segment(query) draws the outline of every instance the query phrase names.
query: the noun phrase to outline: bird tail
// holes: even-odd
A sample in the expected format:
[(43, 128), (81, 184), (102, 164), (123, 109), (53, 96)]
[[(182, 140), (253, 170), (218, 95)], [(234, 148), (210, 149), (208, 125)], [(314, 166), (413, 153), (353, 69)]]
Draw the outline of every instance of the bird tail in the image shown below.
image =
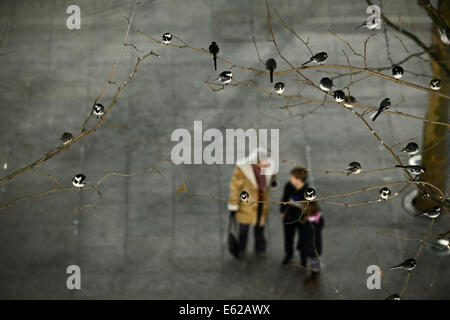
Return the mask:
[(378, 112), (374, 113), (371, 115), (372, 121), (375, 121), (376, 119), (381, 113), (380, 111), (376, 111)]
[(389, 270), (401, 269), (402, 268), (401, 265), (397, 265), (397, 266), (390, 267)]
[(215, 55), (213, 59), (214, 59), (214, 65), (216, 71), (217, 69), (217, 59)]
[(273, 72), (274, 71), (270, 70), (270, 82), (273, 83)]
[(415, 217), (421, 216), (425, 213), (422, 212), (421, 213), (415, 214)]
[(401, 168), (406, 168), (404, 166), (400, 165), (396, 165), (396, 167)]
[(366, 21), (364, 22), (360, 25), (354, 28), (357, 29), (358, 29), (366, 25)]
[(313, 61), (311, 58), (310, 60), (302, 64), (302, 66), (304, 66), (309, 63)]

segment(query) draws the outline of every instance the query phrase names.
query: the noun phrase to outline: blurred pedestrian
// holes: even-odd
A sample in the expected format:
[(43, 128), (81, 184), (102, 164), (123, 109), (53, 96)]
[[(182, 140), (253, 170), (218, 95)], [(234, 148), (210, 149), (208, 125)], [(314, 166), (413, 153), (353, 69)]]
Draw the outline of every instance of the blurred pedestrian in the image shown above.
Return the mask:
[[(288, 204), (280, 204), (280, 210), (281, 218), (283, 223), (284, 239), (284, 246), (285, 256), (282, 262), (282, 266), (287, 266), (291, 261), (293, 257), (295, 234), (300, 232), (300, 220), (302, 213), (302, 203), (292, 203), (298, 201), (304, 201), (304, 191), (308, 188), (307, 181), (307, 170), (302, 167), (297, 167), (291, 170), (289, 180), (285, 185), (281, 201), (284, 202), (292, 202)], [(299, 250), (300, 258), (300, 263), (302, 267), (306, 267), (306, 256), (304, 252), (300, 251), (300, 234), (298, 234), (297, 243), (297, 250)]]
[(324, 218), (322, 217), (322, 213), (317, 201), (304, 203), (302, 211), (303, 211), (300, 227), (300, 250), (310, 262), (309, 270), (311, 270), (311, 274), (305, 280), (305, 288), (310, 288), (318, 286), (321, 268), (320, 257), (322, 253), (322, 230), (324, 226)]
[[(267, 156), (267, 152), (263, 149), (257, 149), (244, 161), (240, 164), (236, 165), (230, 185), (230, 199), (228, 203), (228, 209), (238, 222), (238, 232), (239, 258), (243, 257), (245, 253), (247, 245), (250, 226), (254, 226), (254, 250), (258, 257), (265, 258), (266, 250), (266, 240), (264, 236), (264, 228), (269, 211), (269, 195), (270, 187), (274, 185), (274, 175), (268, 175), (266, 171), (270, 166), (270, 160)], [(245, 201), (241, 200), (240, 195), (244, 191), (248, 193), (248, 197)]]

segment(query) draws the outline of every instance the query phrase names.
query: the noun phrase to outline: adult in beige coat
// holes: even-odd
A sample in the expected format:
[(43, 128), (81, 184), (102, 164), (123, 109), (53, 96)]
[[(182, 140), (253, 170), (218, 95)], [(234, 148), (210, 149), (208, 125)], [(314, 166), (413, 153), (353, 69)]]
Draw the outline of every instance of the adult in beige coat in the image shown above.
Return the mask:
[[(255, 164), (245, 163), (239, 164), (235, 167), (232, 179), (230, 185), (230, 196), (228, 204), (228, 209), (235, 218), (239, 224), (239, 233), (238, 237), (240, 253), (240, 258), (244, 255), (247, 243), (250, 226), (254, 226), (255, 247), (255, 251), (258, 256), (265, 256), (266, 242), (264, 235), (264, 226), (267, 220), (269, 209), (269, 193), (271, 186), (275, 186), (276, 183), (273, 175), (261, 175), (261, 170), (268, 167), (268, 163), (264, 161), (259, 161)], [(249, 194), (248, 201), (243, 201), (239, 198), (243, 190)], [(263, 203), (257, 201), (265, 201)]]

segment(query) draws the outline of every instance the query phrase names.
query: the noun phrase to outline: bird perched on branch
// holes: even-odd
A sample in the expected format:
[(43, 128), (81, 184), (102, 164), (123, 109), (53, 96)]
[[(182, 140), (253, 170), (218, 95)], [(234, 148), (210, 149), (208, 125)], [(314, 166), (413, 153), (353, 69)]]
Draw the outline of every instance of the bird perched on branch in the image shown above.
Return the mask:
[(340, 90), (335, 90), (333, 94), (333, 98), (334, 98), (336, 102), (343, 102), (345, 99), (345, 95), (344, 91)]
[(162, 43), (167, 45), (171, 42), (172, 38), (172, 34), (170, 33), (164, 33), (162, 36)]
[(416, 267), (416, 261), (414, 258), (410, 258), (398, 265), (390, 268), (389, 270), (402, 269), (410, 271), (415, 269)]
[(417, 176), (425, 172), (426, 170), (426, 168), (420, 165), (410, 165), (404, 166), (400, 165), (396, 165), (396, 167), (405, 169), (406, 170), (410, 173)]
[(362, 168), (360, 163), (356, 162), (351, 162), (348, 166), (347, 170), (345, 171), (347, 174), (347, 176), (351, 174), (353, 174), (355, 175), (360, 173)]
[(323, 90), (327, 92), (331, 90), (333, 86), (333, 82), (330, 78), (326, 77), (325, 77), (320, 80), (319, 87)]
[(76, 174), (72, 179), (72, 183), (75, 187), (80, 189), (84, 187), (87, 183), (87, 179), (85, 175), (83, 174)]
[(346, 96), (344, 100), (344, 106), (346, 106), (347, 108), (351, 108), (354, 106), (351, 104), (355, 104), (356, 103), (356, 99), (353, 96), (349, 95), (350, 96)]
[(232, 80), (232, 72), (230, 71), (223, 71), (215, 81), (218, 81), (222, 83), (223, 84), (227, 84), (231, 82)]
[(307, 188), (304, 193), (304, 196), (305, 200), (309, 201), (313, 201), (317, 197), (315, 189), (311, 188)]
[(383, 187), (383, 188), (379, 190), (379, 194), (381, 199), (386, 200), (390, 197), (392, 193), (390, 189), (386, 187)]
[(210, 46), (209, 47), (209, 51), (213, 56), (213, 58), (215, 70), (217, 70), (217, 55), (219, 51), (219, 48), (216, 42), (212, 42)]
[(378, 111), (372, 114), (372, 121), (375, 121), (378, 116), (383, 112), (391, 107), (391, 102), (389, 98), (386, 98), (381, 101)]
[(105, 110), (104, 106), (101, 104), (97, 103), (93, 106), (92, 113), (96, 118), (100, 117), (104, 114)]
[(414, 155), (418, 153), (419, 152), (419, 148), (418, 144), (414, 142), (409, 142), (404, 148), (399, 151), (401, 152), (405, 152), (409, 155)]
[(72, 134), (68, 132), (64, 132), (61, 138), (62, 143), (65, 145), (71, 142), (73, 138), (73, 135)]
[(398, 79), (402, 78), (402, 77), (404, 73), (404, 69), (400, 66), (396, 66), (392, 68), (392, 74), (394, 78)]
[(414, 216), (425, 216), (430, 218), (433, 219), (437, 218), (440, 214), (441, 209), (439, 206), (435, 206), (427, 209), (423, 212), (417, 214)]
[(430, 82), (430, 87), (431, 89), (436, 91), (441, 89), (442, 88), (442, 84), (440, 79), (432, 79)]
[(265, 64), (266, 69), (269, 70), (270, 76), (270, 82), (273, 83), (273, 73), (276, 68), (277, 68), (277, 64), (275, 60), (276, 59), (271, 58), (267, 60)]
[(248, 202), (249, 196), (248, 192), (244, 191), (242, 191), (240, 195), (241, 202), (242, 201)]
[(328, 57), (327, 53), (325, 52), (319, 52), (311, 57), (310, 60), (302, 64), (302, 66), (304, 66), (309, 63), (312, 62), (314, 62), (318, 64), (323, 64), (326, 60)]
[(285, 84), (282, 82), (277, 82), (276, 84), (275, 82), (274, 89), (277, 94), (282, 94), (284, 92), (285, 88)]
[[(381, 20), (375, 16), (371, 16), (360, 25), (355, 28), (356, 29), (363, 28), (361, 27), (366, 27), (367, 29), (372, 30), (380, 26), (381, 24)], [(371, 18), (372, 17), (374, 18)]]

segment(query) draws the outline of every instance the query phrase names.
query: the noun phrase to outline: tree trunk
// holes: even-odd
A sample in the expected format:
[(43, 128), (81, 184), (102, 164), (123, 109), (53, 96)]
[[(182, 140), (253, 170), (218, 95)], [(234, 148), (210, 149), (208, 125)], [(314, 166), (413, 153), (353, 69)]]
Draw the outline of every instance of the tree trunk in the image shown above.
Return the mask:
[[(425, 167), (426, 171), (421, 178), (425, 181), (433, 184), (439, 188), (446, 194), (447, 172), (447, 127), (428, 123), (424, 123), (423, 142), (421, 147), (422, 153), (422, 163)], [(448, 106), (449, 100), (433, 94), (430, 94), (428, 107), (426, 113), (426, 119), (447, 122), (448, 120)], [(437, 24), (433, 22), (432, 33), (432, 48), (439, 61), (449, 69), (450, 67), (450, 47), (441, 42)], [(432, 59), (430, 59), (434, 79), (442, 79), (442, 87), (441, 92), (447, 95), (450, 95), (450, 85), (449, 81), (450, 75), (437, 63)], [(432, 205), (436, 205), (435, 201), (429, 198), (423, 198), (423, 192), (419, 192), (419, 196), (416, 198), (415, 205), (417, 209), (423, 210)], [(440, 0), (438, 4), (437, 10), (442, 17), (450, 17), (450, 1), (446, 0)]]

